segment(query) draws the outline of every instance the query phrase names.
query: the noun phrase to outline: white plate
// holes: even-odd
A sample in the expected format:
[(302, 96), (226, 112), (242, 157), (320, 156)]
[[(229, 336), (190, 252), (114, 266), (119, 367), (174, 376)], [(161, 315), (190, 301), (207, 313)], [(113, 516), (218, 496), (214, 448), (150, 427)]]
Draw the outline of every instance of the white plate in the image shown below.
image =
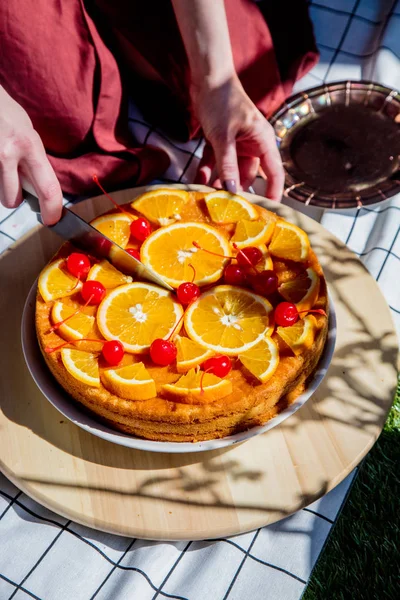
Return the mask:
[(336, 317), (331, 297), (328, 339), (322, 356), (312, 379), (306, 391), (298, 397), (296, 401), (264, 425), (252, 428), (234, 435), (219, 439), (193, 443), (187, 442), (160, 442), (147, 440), (120, 433), (102, 424), (81, 409), (77, 403), (68, 395), (52, 376), (41, 354), (35, 330), (35, 307), (37, 285), (36, 281), (28, 295), (22, 316), (21, 331), (22, 347), (27, 366), (35, 382), (40, 390), (53, 406), (59, 410), (64, 416), (86, 431), (108, 441), (131, 448), (153, 452), (182, 453), (206, 451), (223, 448), (244, 441), (269, 430), (281, 423), (301, 408), (317, 389), (326, 374), (333, 355), (336, 337)]

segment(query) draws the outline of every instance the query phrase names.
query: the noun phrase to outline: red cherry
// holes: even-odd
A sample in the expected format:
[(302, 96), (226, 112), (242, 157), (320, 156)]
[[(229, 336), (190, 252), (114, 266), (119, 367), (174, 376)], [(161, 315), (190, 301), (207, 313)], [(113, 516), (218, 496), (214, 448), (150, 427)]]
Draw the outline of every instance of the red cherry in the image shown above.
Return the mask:
[(150, 347), (150, 357), (154, 363), (162, 366), (166, 366), (172, 363), (176, 359), (177, 353), (177, 349), (174, 343), (168, 340), (157, 338), (152, 343)]
[(102, 350), (102, 355), (105, 360), (108, 364), (112, 366), (116, 366), (122, 361), (124, 354), (124, 348), (121, 342), (117, 340), (112, 340), (104, 343)]
[(261, 261), (262, 257), (262, 253), (260, 249), (256, 247), (246, 247), (239, 251), (236, 257), (237, 263), (242, 266), (255, 266)]
[(76, 252), (72, 252), (68, 257), (66, 263), (69, 273), (80, 279), (87, 276), (91, 266), (90, 262), (87, 256), (84, 254)]
[(107, 257), (109, 253), (112, 246), (112, 242), (106, 238), (97, 238), (94, 240), (94, 244), (97, 250), (97, 253), (103, 256)]
[(233, 264), (229, 264), (231, 265), (226, 266), (223, 273), (225, 283), (229, 285), (236, 285), (240, 286), (245, 284), (247, 280), (247, 276), (246, 271), (242, 266)]
[(207, 359), (203, 364), (202, 367), (205, 372), (209, 372), (217, 376), (222, 378), (226, 376), (230, 371), (232, 367), (231, 359), (227, 356), (218, 356)]
[(299, 318), (299, 314), (297, 309), (295, 305), (289, 302), (282, 302), (276, 306), (274, 314), (274, 318), (277, 325), (284, 327), (290, 326), (295, 324)]
[(264, 270), (259, 273), (250, 276), (250, 281), (251, 285), (254, 291), (259, 294), (265, 296), (271, 295), (277, 290), (278, 286), (278, 279), (274, 271), (270, 270)]
[(84, 301), (91, 305), (98, 305), (103, 299), (106, 293), (106, 289), (104, 285), (100, 282), (95, 280), (89, 280), (84, 283), (81, 290), (81, 294)]
[(131, 222), (130, 227), (130, 231), (132, 236), (138, 241), (143, 242), (152, 232), (150, 224), (145, 218), (139, 217)]
[(180, 284), (177, 290), (177, 295), (178, 299), (181, 304), (186, 305), (198, 298), (200, 294), (200, 289), (195, 283), (191, 282), (185, 282)]
[(130, 248), (125, 250), (126, 252), (135, 258), (140, 261), (140, 252), (137, 250), (133, 248)]

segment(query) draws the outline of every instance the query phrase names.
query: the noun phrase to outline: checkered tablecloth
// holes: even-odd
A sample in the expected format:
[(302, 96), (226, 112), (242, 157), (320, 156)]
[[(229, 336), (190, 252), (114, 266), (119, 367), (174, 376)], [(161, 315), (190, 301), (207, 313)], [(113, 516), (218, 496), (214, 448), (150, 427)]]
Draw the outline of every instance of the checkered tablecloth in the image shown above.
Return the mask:
[[(33, 598), (43, 600), (154, 600), (161, 597), (186, 600), (248, 600), (297, 600), (301, 597), (313, 567), (327, 539), (355, 475), (354, 471), (348, 478), (323, 498), (281, 522), (235, 538), (214, 541), (169, 543), (144, 541), (105, 534), (83, 527), (56, 515), (31, 500), (0, 475), (0, 600)], [(309, 4), (321, 53), (320, 63), (296, 87), (296, 91), (327, 81), (349, 79), (372, 79), (400, 90), (400, 1), (386, 0), (321, 0)], [(378, 282), (389, 304), (397, 329), (400, 334), (400, 289), (398, 276), (400, 264), (400, 195), (383, 205), (356, 210), (318, 214), (322, 224), (350, 247), (361, 259)], [(183, 145), (171, 140), (145, 122), (133, 105), (131, 111), (131, 127), (139, 141), (164, 147), (172, 158), (164, 182), (189, 182), (193, 179), (203, 140)], [(0, 207), (0, 253), (37, 223), (35, 218), (24, 205), (12, 212)], [(256, 191), (263, 192), (263, 183), (260, 179), (255, 185)]]

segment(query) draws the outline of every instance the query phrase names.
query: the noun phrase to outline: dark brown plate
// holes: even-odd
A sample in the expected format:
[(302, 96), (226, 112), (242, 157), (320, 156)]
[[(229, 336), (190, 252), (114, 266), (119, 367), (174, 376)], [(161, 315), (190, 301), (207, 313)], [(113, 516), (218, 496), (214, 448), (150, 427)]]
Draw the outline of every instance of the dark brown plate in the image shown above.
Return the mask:
[(301, 92), (291, 97), (271, 118), (285, 170), (285, 194), (305, 204), (326, 208), (351, 208), (378, 203), (400, 192), (400, 92), (370, 81), (344, 81), (324, 85)]

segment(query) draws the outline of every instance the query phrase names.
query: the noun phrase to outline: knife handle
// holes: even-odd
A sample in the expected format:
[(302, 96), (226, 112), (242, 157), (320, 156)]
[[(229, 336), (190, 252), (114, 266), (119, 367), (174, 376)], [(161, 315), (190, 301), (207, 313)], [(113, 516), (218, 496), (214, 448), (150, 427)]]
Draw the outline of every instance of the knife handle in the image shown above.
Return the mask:
[(24, 189), (22, 189), (22, 196), (23, 198), (27, 203), (32, 211), (38, 215), (40, 215), (40, 206), (38, 198), (36, 196)]

